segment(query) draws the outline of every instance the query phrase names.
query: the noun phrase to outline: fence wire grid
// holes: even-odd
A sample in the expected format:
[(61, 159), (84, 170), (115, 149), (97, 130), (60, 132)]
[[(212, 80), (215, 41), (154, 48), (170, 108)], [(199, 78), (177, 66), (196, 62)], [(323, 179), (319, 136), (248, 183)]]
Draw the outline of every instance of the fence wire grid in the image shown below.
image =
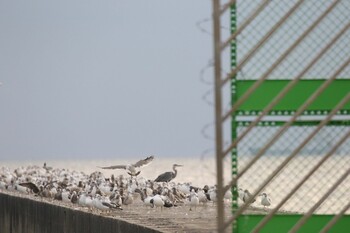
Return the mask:
[[(294, 80), (314, 59), (318, 59), (315, 63), (302, 77), (300, 81), (308, 80), (312, 81), (329, 79), (350, 57), (350, 30), (346, 30), (335, 41), (331, 42), (334, 37), (350, 23), (350, 1), (330, 1), (308, 0), (303, 2), (293, 14), (284, 22), (240, 69), (234, 74), (232, 87), (233, 95), (236, 95), (237, 82), (259, 80), (269, 69), (310, 27), (314, 27), (279, 64), (268, 76), (265, 80)], [(350, 132), (349, 103), (344, 107), (301, 148), (293, 159), (272, 180), (262, 191), (268, 194), (273, 204), (267, 208), (272, 208), (282, 200), (331, 150), (335, 150), (331, 155), (279, 210), (295, 213), (304, 213), (314, 206), (332, 186), (350, 167), (350, 139), (346, 135)], [(266, 151), (261, 158), (240, 177), (237, 182), (238, 188), (254, 193), (265, 179), (291, 154), (298, 148), (317, 127), (322, 119), (326, 117), (332, 109), (306, 109)], [(270, 0), (266, 7), (257, 16), (236, 38), (232, 43), (236, 46), (232, 55), (233, 64), (240, 64), (251, 51), (298, 1), (294, 0), (286, 0), (282, 1)], [(288, 109), (280, 111), (271, 111), (241, 140), (237, 143), (238, 173), (248, 164), (282, 127), (285, 122), (292, 117), (298, 109)], [(347, 177), (313, 213), (320, 214), (334, 214), (339, 212), (349, 203), (350, 189), (350, 177)], [(234, 114), (234, 120), (236, 136), (234, 140), (244, 133), (250, 124), (263, 109), (246, 109), (240, 108)], [(259, 6), (263, 1), (236, 0), (235, 5), (235, 27), (239, 28)], [(348, 65), (336, 75), (336, 80), (350, 80), (350, 66)], [(317, 24), (313, 25), (330, 7), (329, 13)], [(328, 50), (320, 57), (319, 54), (325, 46), (331, 43)], [(260, 197), (251, 206), (262, 207)], [(346, 137), (343, 143), (337, 146), (342, 137)], [(300, 120), (304, 116), (308, 116), (307, 120)], [(350, 214), (350, 210), (346, 210), (345, 214)], [(239, 198), (238, 204), (243, 203)]]

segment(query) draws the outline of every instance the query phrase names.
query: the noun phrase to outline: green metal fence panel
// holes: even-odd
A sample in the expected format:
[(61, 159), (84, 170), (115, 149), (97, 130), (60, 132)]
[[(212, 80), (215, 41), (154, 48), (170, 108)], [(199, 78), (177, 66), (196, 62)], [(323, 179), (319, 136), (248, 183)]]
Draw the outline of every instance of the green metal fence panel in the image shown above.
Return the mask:
[[(231, 100), (233, 105), (260, 79), (268, 73), (266, 80), (232, 114), (232, 140), (238, 142), (232, 151), (232, 160), (233, 178), (235, 178), (279, 131), (307, 99), (346, 62), (350, 55), (350, 31), (346, 30), (319, 59), (318, 54), (350, 21), (350, 1), (305, 0), (297, 10), (249, 57), (255, 47), (299, 0), (270, 1), (266, 8), (231, 42), (231, 66), (232, 70), (243, 64), (231, 78)], [(233, 223), (233, 232), (250, 232), (317, 164), (326, 155), (331, 151), (340, 139), (350, 132), (350, 102), (346, 103), (324, 127), (318, 129), (318, 125), (323, 121), (343, 98), (350, 93), (350, 65), (340, 71), (336, 78), (279, 137), (245, 173), (241, 175), (232, 191), (248, 190), (252, 193), (295, 151), (305, 142), (294, 158), (262, 189), (272, 200), (272, 205), (265, 208), (261, 203), (261, 197), (257, 197), (255, 202)], [(263, 228), (261, 232), (288, 232), (301, 217), (316, 204), (319, 200), (350, 166), (350, 141), (348, 137), (335, 151), (327, 161), (296, 191)], [(321, 230), (349, 201), (347, 194), (350, 192), (350, 179), (348, 176), (314, 212), (311, 218), (300, 228), (300, 232), (317, 232)], [(234, 33), (254, 12), (262, 1), (244, 0), (237, 0), (231, 8), (231, 32)], [(309, 69), (289, 92), (250, 130), (249, 127), (270, 102), (316, 58), (317, 62)], [(329, 232), (346, 232), (350, 227), (349, 209), (345, 214), (332, 228)], [(298, 39), (330, 8), (329, 13), (297, 44)], [(296, 47), (270, 72), (269, 70), (294, 43)], [(233, 214), (245, 203), (234, 194)], [(317, 130), (317, 134), (309, 140), (308, 136)]]
[[(279, 115), (290, 115), (298, 109), (311, 95), (316, 90), (326, 81), (324, 80), (313, 80), (310, 79), (306, 80), (302, 80), (295, 85), (279, 103), (275, 106), (270, 114)], [(238, 108), (239, 114), (248, 115), (256, 115), (265, 108), (290, 81), (291, 80), (267, 80)], [(327, 115), (346, 94), (350, 93), (350, 79), (338, 79), (333, 82), (308, 108), (305, 114), (310, 114), (312, 110), (315, 115)], [(241, 80), (237, 82), (237, 98), (239, 99), (256, 81), (251, 80)], [(350, 114), (350, 102), (343, 107), (341, 114)]]
[[(260, 231), (261, 233), (282, 232), (288, 232), (297, 222), (303, 215), (275, 215), (267, 225)], [(304, 233), (319, 232), (333, 217), (333, 215), (315, 215), (297, 232)], [(243, 216), (239, 218), (238, 223), (239, 227), (237, 232), (244, 233), (250, 233), (254, 228), (264, 217), (264, 215), (250, 215), (248, 216)], [(346, 232), (346, 229), (350, 229), (350, 216), (343, 216), (332, 228), (328, 233), (342, 233)]]

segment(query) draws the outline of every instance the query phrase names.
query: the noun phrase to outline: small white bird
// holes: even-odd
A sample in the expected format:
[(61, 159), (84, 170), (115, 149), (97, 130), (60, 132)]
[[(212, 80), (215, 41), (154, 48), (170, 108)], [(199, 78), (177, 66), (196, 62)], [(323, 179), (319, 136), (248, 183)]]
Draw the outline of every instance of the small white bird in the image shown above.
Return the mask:
[(263, 193), (258, 196), (262, 196), (261, 201), (261, 205), (265, 206), (264, 207), (265, 210), (266, 206), (270, 206), (271, 204), (271, 200), (267, 195), (266, 193)]
[(244, 194), (245, 194), (243, 189), (241, 188), (239, 188), (238, 191), (238, 196), (241, 201), (243, 201)]
[(97, 196), (93, 199), (92, 203), (93, 202), (94, 207), (100, 210), (104, 211), (115, 210), (115, 209), (122, 210), (121, 206), (114, 203), (111, 203), (109, 199), (107, 197), (101, 196), (98, 194), (95, 195)]
[[(248, 201), (252, 196), (252, 195), (247, 189), (245, 190), (244, 191), (243, 201), (244, 203), (248, 202)], [(255, 197), (254, 199), (250, 201), (250, 204), (255, 202), (256, 201)]]
[(161, 211), (162, 210), (165, 203), (164, 202), (164, 201), (158, 193), (157, 195), (156, 195), (152, 198), (150, 202), (155, 206), (157, 207), (155, 208), (160, 207), (161, 207)]
[(15, 184), (15, 190), (16, 190), (22, 193), (29, 194), (29, 189), (26, 187), (22, 186), (18, 184)]
[(92, 209), (94, 206), (93, 200), (91, 196), (87, 195), (85, 199), (85, 206), (88, 207), (89, 210), (92, 211)]
[(225, 193), (224, 198), (224, 200), (229, 203), (230, 202), (232, 201), (232, 194), (231, 190), (229, 190)]
[(122, 198), (118, 190), (116, 189), (109, 197), (110, 202), (120, 206), (122, 205)]
[(71, 203), (71, 195), (69, 191), (64, 190), (63, 192), (62, 190), (62, 201), (66, 203)]
[(199, 199), (197, 194), (192, 188), (189, 198), (190, 204), (191, 208), (190, 206), (190, 211), (192, 211), (192, 208), (193, 206), (196, 211), (196, 208), (199, 204)]
[(202, 189), (198, 190), (198, 194), (197, 192), (198, 198), (200, 203), (204, 203), (203, 204), (208, 202), (207, 196), (206, 195), (204, 191), (205, 190), (200, 190)]
[(96, 194), (96, 196), (92, 201), (94, 207), (100, 210), (105, 211), (109, 210), (111, 208), (109, 207), (108, 206), (103, 204), (103, 201), (100, 195), (98, 194)]
[(151, 204), (151, 200), (153, 197), (147, 195), (147, 191), (145, 188), (143, 191), (139, 189), (135, 189), (135, 192), (140, 194), (141, 198), (141, 199), (144, 203), (146, 206), (153, 207), (153, 204)]
[(0, 189), (4, 189), (3, 190), (7, 189), (8, 185), (3, 181), (0, 180)]
[(213, 203), (214, 204), (217, 200), (217, 193), (216, 188), (212, 188), (214, 189), (210, 189), (208, 192), (210, 197), (210, 199)]
[(87, 193), (83, 192), (81, 193), (80, 194), (78, 200), (78, 205), (83, 206), (81, 207), (86, 207), (86, 194)]
[(131, 192), (129, 190), (126, 195), (125, 193), (125, 195), (121, 197), (122, 199), (122, 204), (127, 205), (128, 205), (132, 204), (134, 199), (133, 200), (133, 196)]

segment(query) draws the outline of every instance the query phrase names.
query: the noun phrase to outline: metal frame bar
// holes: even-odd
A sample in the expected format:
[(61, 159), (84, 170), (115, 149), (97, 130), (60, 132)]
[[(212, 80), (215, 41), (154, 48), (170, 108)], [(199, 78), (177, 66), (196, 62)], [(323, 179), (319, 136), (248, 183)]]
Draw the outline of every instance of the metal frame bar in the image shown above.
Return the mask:
[(288, 201), (299, 188), (317, 171), (334, 153), (348, 138), (350, 135), (350, 129), (332, 148), (313, 168), (313, 169), (309, 171), (307, 175), (305, 175), (301, 181), (289, 192), (287, 196), (280, 201), (277, 206), (270, 211), (269, 214), (264, 217), (262, 221), (260, 221), (258, 225), (256, 225), (252, 232), (253, 233), (259, 232), (267, 223), (273, 216), (283, 205), (284, 203)]
[(277, 140), (285, 131), (297, 118), (325, 89), (332, 83), (342, 71), (344, 69), (350, 64), (350, 57), (348, 58), (346, 62), (342, 64), (342, 65), (335, 73), (331, 78), (326, 80), (305, 102), (296, 112), (289, 121), (286, 122), (283, 126), (272, 138), (258, 153), (242, 170), (238, 173), (236, 178), (231, 180), (231, 181), (224, 189), (225, 193), (233, 184), (235, 184), (240, 177), (262, 156), (267, 150), (270, 146), (274, 144)]
[[(221, 54), (220, 47), (221, 43), (220, 24), (220, 0), (212, 0), (213, 10), (213, 31), (214, 63), (214, 67), (215, 99), (215, 124), (216, 146), (216, 151), (217, 189), (217, 196), (218, 200), (223, 200), (224, 195), (223, 190), (223, 160), (222, 160), (223, 136), (221, 120), (222, 108), (222, 101), (221, 97), (222, 93), (221, 86)], [(219, 201), (217, 203), (217, 226), (218, 232), (223, 232), (221, 228), (224, 222), (224, 207), (223, 202)]]
[(230, 0), (230, 1), (223, 5), (222, 9), (220, 10), (220, 14), (221, 16), (224, 12), (225, 14), (225, 11), (229, 9), (232, 5), (236, 3), (236, 0)]
[(242, 205), (236, 213), (231, 217), (229, 219), (225, 224), (224, 226), (226, 227), (240, 215), (243, 213), (250, 204), (249, 204), (260, 192), (282, 169), (287, 165), (308, 142), (317, 134), (322, 127), (326, 125), (337, 112), (338, 111), (350, 100), (350, 93), (344, 97), (338, 104), (330, 113), (317, 127), (292, 153), (292, 154), (287, 157), (283, 162), (283, 163), (279, 165), (277, 169), (275, 169), (273, 173), (267, 178), (251, 196), (247, 201), (246, 203)]
[(331, 193), (335, 191), (338, 186), (346, 179), (349, 174), (350, 176), (350, 167), (333, 185), (321, 198), (303, 217), (295, 224), (289, 232), (290, 233), (294, 233), (298, 231), (302, 225), (306, 224), (305, 223), (310, 217), (317, 208), (328, 198)]

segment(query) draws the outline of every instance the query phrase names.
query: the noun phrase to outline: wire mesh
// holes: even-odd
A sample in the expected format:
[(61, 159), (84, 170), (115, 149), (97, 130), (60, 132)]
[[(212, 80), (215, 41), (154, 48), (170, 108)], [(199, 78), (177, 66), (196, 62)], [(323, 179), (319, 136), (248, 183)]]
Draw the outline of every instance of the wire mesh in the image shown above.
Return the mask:
[[(302, 180), (305, 176), (322, 158), (325, 154), (331, 150), (338, 139), (350, 131), (349, 126), (326, 126), (301, 150), (294, 160), (293, 160), (266, 186), (264, 190), (273, 201), (270, 207), (273, 208), (275, 204), (280, 202), (291, 190), (296, 184)], [(350, 139), (347, 139), (336, 151), (304, 184), (280, 210), (283, 211), (298, 213), (303, 213), (313, 206), (319, 199), (349, 166), (350, 162)], [(315, 126), (293, 126), (268, 149), (262, 158), (249, 169), (238, 181), (238, 186), (244, 190), (247, 189), (251, 192), (255, 192), (259, 185), (284, 161), (285, 157), (291, 154), (315, 128)], [(247, 162), (256, 155), (259, 151), (281, 126), (261, 126), (253, 129), (238, 145), (239, 170), (246, 166)], [(350, 190), (349, 177), (330, 197), (315, 213), (322, 214), (331, 214), (341, 210), (341, 209), (348, 201), (348, 194)], [(246, 129), (243, 125), (238, 128), (238, 134)], [(262, 207), (259, 201), (251, 205), (253, 206)]]
[[(307, 0), (293, 13), (244, 65), (233, 77), (234, 81), (257, 80), (295, 43), (332, 4), (337, 3), (325, 17), (268, 76), (267, 80), (292, 80), (302, 72), (332, 38), (350, 22), (350, 1), (329, 1)], [(336, 117), (319, 131), (316, 136), (311, 139), (270, 183), (263, 190), (272, 200), (271, 208), (281, 201), (317, 164), (328, 153), (332, 150), (340, 139), (350, 131), (350, 111), (345, 108), (336, 114), (346, 116), (340, 120)], [(322, 118), (329, 113), (331, 109), (321, 109), (313, 111), (306, 111), (303, 115), (312, 115), (307, 121), (299, 119), (285, 131), (282, 135), (244, 175), (238, 179), (237, 187), (254, 193), (257, 189), (283, 162), (295, 149), (299, 147), (316, 128)], [(350, 166), (350, 139), (346, 139), (326, 161), (311, 176), (280, 209), (281, 212), (300, 213), (305, 213), (313, 207)], [(271, 29), (298, 1), (294, 0), (275, 1), (271, 0), (262, 12), (239, 34), (234, 42), (236, 47), (235, 59), (238, 65), (256, 45)], [(245, 167), (271, 139), (284, 123), (283, 117), (274, 116), (267, 121), (264, 117), (237, 145), (238, 171)], [(341, 36), (330, 48), (307, 72), (301, 80), (328, 80), (340, 66), (350, 58), (350, 30), (346, 30)], [(333, 214), (338, 213), (348, 204), (350, 188), (350, 177), (347, 177), (313, 213), (320, 214)], [(262, 1), (255, 1), (237, 0), (235, 4), (237, 28), (244, 23)], [(238, 111), (235, 120), (237, 124), (235, 130), (238, 137), (243, 134), (253, 119), (245, 116), (251, 116), (251, 111)], [(350, 66), (346, 66), (337, 76), (336, 80), (350, 80)], [(275, 115), (293, 115), (297, 109), (290, 109)], [(261, 199), (260, 197), (250, 206), (262, 208)], [(349, 208), (344, 214), (350, 214)], [(236, 83), (231, 90), (236, 90)], [(251, 208), (243, 213), (251, 212)]]
[[(325, 1), (309, 0), (302, 4), (299, 8), (258, 51), (255, 55), (242, 69), (237, 75), (238, 80), (252, 79), (253, 80), (258, 79), (278, 58), (282, 53), (288, 49), (305, 30), (309, 28), (314, 21), (332, 4), (332, 1)], [(268, 79), (292, 79), (298, 74), (330, 39), (336, 33), (349, 22), (350, 1), (341, 1), (332, 11), (303, 41), (282, 64), (277, 67)], [(238, 62), (243, 58), (284, 15), (297, 1), (271, 1), (264, 11), (237, 37), (237, 58)], [(329, 52), (305, 77), (305, 79), (323, 79), (330, 75), (336, 66), (340, 63), (345, 60), (350, 51), (350, 49), (347, 45), (350, 37), (350, 32), (347, 32), (342, 39), (337, 42)], [(259, 1), (237, 1), (236, 5), (237, 9), (237, 24), (239, 25), (244, 22), (254, 8), (258, 5)]]

